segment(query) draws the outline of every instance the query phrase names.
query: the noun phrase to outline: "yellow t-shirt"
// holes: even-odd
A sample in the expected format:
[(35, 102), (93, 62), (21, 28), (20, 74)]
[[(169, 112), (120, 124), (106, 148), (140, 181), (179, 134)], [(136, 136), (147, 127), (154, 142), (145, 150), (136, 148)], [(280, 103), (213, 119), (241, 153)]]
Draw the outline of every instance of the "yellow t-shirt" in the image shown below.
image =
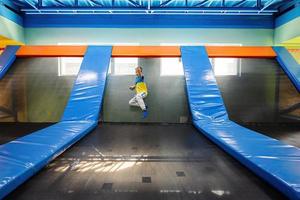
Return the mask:
[(137, 76), (136, 78), (135, 85), (135, 89), (137, 94), (139, 94), (145, 92), (147, 94), (148, 94), (146, 82), (145, 84), (144, 80), (144, 76)]

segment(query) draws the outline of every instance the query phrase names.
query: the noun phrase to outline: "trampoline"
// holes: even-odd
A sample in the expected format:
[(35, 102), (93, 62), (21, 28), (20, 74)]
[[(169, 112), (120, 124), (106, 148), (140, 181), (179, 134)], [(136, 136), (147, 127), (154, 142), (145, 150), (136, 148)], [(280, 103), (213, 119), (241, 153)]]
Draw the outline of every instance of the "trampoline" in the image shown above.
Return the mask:
[(300, 147), (300, 106), (299, 108), (300, 97), (299, 93), (275, 59), (238, 58), (214, 58), (210, 60), (214, 68), (214, 72), (230, 119), (241, 125), (266, 135), (280, 140), (288, 144), (295, 146)]
[[(211, 60), (218, 84), (212, 75), (212, 69), (207, 54), (204, 47), (182, 47), (180, 57), (177, 49), (172, 47), (174, 56), (163, 51), (164, 55), (157, 58), (122, 54), (110, 47), (88, 47), (83, 59), (76, 57), (74, 52), (65, 60), (47, 50), (48, 57), (18, 58), (0, 83), (4, 88), (6, 100), (2, 104), (6, 112), (0, 124), (6, 134), (1, 135), (3, 160), (0, 165), (11, 164), (13, 170), (5, 168), (3, 174), (20, 178), (6, 183), (11, 193), (5, 192), (5, 199), (169, 199), (285, 199), (298, 195), (294, 190), (293, 183), (297, 182), (296, 160), (285, 160), (298, 155), (298, 149), (239, 126), (234, 121), (243, 126), (295, 145), (299, 144), (297, 138), (290, 139), (291, 129), (284, 128), (293, 124), (296, 132), (298, 111), (294, 103), (298, 100), (299, 95), (288, 78), (273, 59), (265, 58), (230, 58), (232, 63), (237, 63), (237, 68), (218, 71), (216, 64), (220, 58), (215, 57)], [(128, 102), (132, 95), (127, 86), (135, 78), (131, 72), (136, 65), (142, 65), (149, 88), (149, 95), (146, 100), (149, 107), (149, 117), (142, 121), (139, 108), (130, 108)], [(168, 74), (168, 63), (179, 68), (175, 74)], [(271, 162), (280, 162), (278, 167), (285, 166), (285, 171), (267, 167), (275, 165)], [(26, 102), (14, 97), (16, 89)], [(279, 159), (267, 160), (274, 152)], [(36, 52), (34, 47), (29, 51), (31, 56)], [(253, 142), (257, 142), (257, 149), (251, 148)], [(278, 134), (277, 126), (281, 127), (283, 131)], [(111, 60), (110, 55), (121, 54)], [(274, 52), (269, 50), (263, 52), (267, 55)], [(8, 82), (17, 83), (22, 81), (22, 84), (12, 84), (8, 86)], [(238, 92), (243, 94), (238, 96), (230, 94)], [(148, 55), (142, 48), (141, 55)], [(49, 107), (47, 101), (55, 103)], [(13, 130), (16, 135), (8, 135)], [(62, 68), (67, 65), (70, 71)], [(23, 155), (27, 150), (30, 155)], [(291, 98), (295, 101), (284, 101)], [(223, 96), (219, 94), (218, 86)], [(18, 86), (25, 85), (25, 89)]]
[[(4, 144), (52, 125), (59, 121), (66, 105), (77, 74), (63, 74), (64, 59), (69, 59), (56, 57), (51, 58), (43, 57), (39, 57), (37, 58), (17, 58), (3, 79), (0, 80), (0, 129), (1, 133), (0, 138), (0, 144)], [(80, 63), (75, 63), (73, 67), (80, 67)]]
[(254, 199), (286, 199), (282, 195), (221, 150), (203, 136), (190, 124), (177, 124), (163, 125), (159, 124), (101, 123), (95, 130), (78, 143), (52, 162), (44, 169), (11, 194), (7, 199), (30, 199), (34, 198), (53, 199), (151, 199)]
[(55, 123), (25, 123), (5, 122), (1, 122), (0, 125), (0, 130), (1, 134), (0, 139), (0, 145), (3, 144), (7, 143), (16, 139), (24, 136), (29, 134), (47, 127), (54, 124)]

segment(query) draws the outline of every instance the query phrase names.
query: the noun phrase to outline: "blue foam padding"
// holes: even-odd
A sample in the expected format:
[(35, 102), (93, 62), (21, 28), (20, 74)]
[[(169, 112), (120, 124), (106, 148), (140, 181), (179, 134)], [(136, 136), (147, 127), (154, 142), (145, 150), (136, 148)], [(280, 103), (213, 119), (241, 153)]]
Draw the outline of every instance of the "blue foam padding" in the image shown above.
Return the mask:
[(300, 65), (288, 51), (286, 48), (282, 47), (273, 47), (273, 48), (277, 55), (276, 59), (278, 61), (282, 68), (288, 76), (295, 86), (297, 89), (299, 93), (300, 91)]
[(204, 47), (181, 47), (181, 54), (185, 72), (187, 92), (194, 125), (206, 136), (235, 158), (259, 176), (268, 182), (291, 199), (300, 199), (300, 149), (283, 143), (275, 139), (263, 135), (243, 127), (229, 120), (217, 83), (213, 74), (211, 65), (209, 61), (207, 53)]
[(97, 124), (97, 122), (84, 122), (71, 121), (67, 122), (61, 122), (44, 129), (35, 132), (31, 134), (15, 140), (6, 144), (0, 146), (0, 200), (22, 183), (36, 173), (43, 167), (77, 141), (93, 129)]
[(81, 67), (80, 72), (76, 81), (68, 103), (62, 118), (62, 121), (72, 121), (93, 120), (95, 121), (99, 119), (99, 114), (103, 98), (107, 72), (109, 67), (110, 60), (112, 48), (111, 46), (92, 46), (88, 48), (83, 60)]
[(7, 46), (3, 52), (0, 56), (0, 80), (4, 77), (6, 73), (11, 66), (14, 61), (15, 61), (16, 57), (16, 52), (18, 51), (19, 47), (20, 46)]
[(106, 75), (109, 65), (109, 60), (111, 56), (111, 51), (112, 47), (89, 47), (85, 56), (71, 94), (69, 101), (65, 110), (63, 119), (56, 124), (0, 146), (0, 200), (25, 181), (37, 172), (48, 163), (88, 133), (97, 126), (98, 118), (102, 101), (106, 79)]

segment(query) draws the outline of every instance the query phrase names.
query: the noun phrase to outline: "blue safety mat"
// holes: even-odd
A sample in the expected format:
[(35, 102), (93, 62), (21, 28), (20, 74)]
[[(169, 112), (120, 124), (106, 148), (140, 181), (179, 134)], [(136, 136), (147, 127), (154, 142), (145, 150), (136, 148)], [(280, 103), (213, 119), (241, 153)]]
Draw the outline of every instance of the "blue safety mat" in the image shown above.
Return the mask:
[(48, 163), (85, 135), (94, 128), (98, 124), (95, 122), (61, 122), (52, 126), (35, 132), (31, 134), (8, 143), (4, 145), (0, 145), (0, 200), (11, 191), (15, 189), (15, 188), (37, 172)]
[(107, 70), (108, 70), (112, 47), (98, 47), (94, 46), (88, 48), (75, 83), (61, 122), (47, 128), (35, 132), (31, 134), (0, 146), (0, 200), (22, 183), (40, 170), (44, 166), (96, 127), (103, 97), (106, 79)]
[(18, 51), (19, 47), (20, 46), (7, 46), (4, 51), (0, 56), (0, 79), (2, 79), (3, 78), (10, 67), (15, 60), (16, 58), (16, 52)]
[(109, 67), (110, 59), (111, 55), (112, 47), (101, 47), (93, 46), (88, 48), (88, 49), (82, 63), (80, 73), (79, 73), (69, 100), (62, 118), (62, 121), (72, 120), (71, 121), (91, 120), (95, 121), (99, 119), (99, 114), (103, 98), (107, 72)]
[(282, 68), (288, 76), (295, 86), (300, 93), (300, 65), (288, 51), (286, 48), (282, 47), (273, 47), (273, 48), (277, 55), (276, 59), (280, 64)]
[(181, 47), (182, 60), (184, 66), (186, 81), (187, 93), (194, 124), (201, 132), (227, 152), (238, 160), (247, 167), (279, 190), (291, 199), (300, 199), (300, 149), (283, 143), (275, 139), (263, 135), (243, 127), (229, 120), (222, 98), (209, 61), (207, 53), (204, 47)]

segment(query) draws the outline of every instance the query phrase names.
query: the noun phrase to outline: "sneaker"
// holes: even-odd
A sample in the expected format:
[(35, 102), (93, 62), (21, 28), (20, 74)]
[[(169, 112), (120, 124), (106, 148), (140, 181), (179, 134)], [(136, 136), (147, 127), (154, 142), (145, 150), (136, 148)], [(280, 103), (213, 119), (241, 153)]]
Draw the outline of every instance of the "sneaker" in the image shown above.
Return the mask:
[(143, 119), (147, 118), (148, 114), (148, 111), (146, 110), (143, 111), (143, 116), (142, 117)]

